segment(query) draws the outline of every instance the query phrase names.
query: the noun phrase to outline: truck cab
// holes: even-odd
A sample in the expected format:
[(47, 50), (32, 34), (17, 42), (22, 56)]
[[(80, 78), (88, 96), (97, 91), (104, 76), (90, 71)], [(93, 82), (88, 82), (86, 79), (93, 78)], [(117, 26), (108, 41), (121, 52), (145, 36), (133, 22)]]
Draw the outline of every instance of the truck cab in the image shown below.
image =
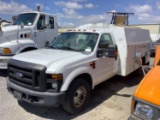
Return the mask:
[(18, 15), (14, 23), (11, 25), (6, 26), (1, 28), (0, 31), (0, 69), (7, 69), (7, 64), (10, 58), (16, 54), (28, 51), (46, 47), (50, 42), (54, 40), (55, 36), (56, 38), (58, 34), (58, 28), (57, 21), (55, 16), (44, 13), (42, 12), (32, 11), (30, 12), (26, 12)]

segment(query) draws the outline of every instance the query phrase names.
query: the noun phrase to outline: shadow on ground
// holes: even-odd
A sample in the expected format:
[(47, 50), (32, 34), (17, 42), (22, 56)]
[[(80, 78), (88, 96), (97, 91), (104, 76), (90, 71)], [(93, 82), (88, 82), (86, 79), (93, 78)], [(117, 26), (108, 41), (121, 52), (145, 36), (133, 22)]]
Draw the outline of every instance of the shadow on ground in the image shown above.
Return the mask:
[(126, 77), (116, 76), (110, 79), (105, 82), (102, 83), (95, 87), (96, 88), (92, 91), (90, 101), (88, 106), (86, 110), (79, 114), (75, 115), (71, 115), (67, 113), (63, 110), (62, 106), (61, 106), (57, 108), (50, 108), (34, 106), (23, 102), (19, 103), (19, 105), (23, 107), (27, 112), (34, 114), (43, 118), (53, 119), (64, 120), (68, 120), (73, 119), (78, 116), (82, 114), (86, 113), (93, 109), (97, 106), (101, 104), (103, 102), (108, 99), (113, 95), (116, 95), (124, 97), (130, 97), (133, 95), (131, 94), (118, 94), (118, 90), (119, 91), (125, 87), (132, 87), (136, 85), (140, 82), (143, 77), (144, 76), (135, 77), (135, 74), (132, 73)]

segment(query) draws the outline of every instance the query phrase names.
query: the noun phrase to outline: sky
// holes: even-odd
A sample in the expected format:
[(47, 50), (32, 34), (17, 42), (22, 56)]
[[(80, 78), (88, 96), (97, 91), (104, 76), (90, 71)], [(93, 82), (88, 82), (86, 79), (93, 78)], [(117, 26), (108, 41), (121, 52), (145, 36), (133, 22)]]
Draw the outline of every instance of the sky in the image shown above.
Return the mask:
[(32, 10), (35, 11), (37, 10), (37, 6), (41, 6), (41, 11), (44, 12), (55, 15), (57, 18), (59, 26), (64, 27), (76, 27), (80, 25), (91, 23), (110, 23), (112, 15), (107, 14), (108, 11), (115, 12), (125, 12), (134, 13), (134, 15), (130, 15), (129, 18), (129, 24), (149, 24), (160, 23), (160, 0), (0, 0), (0, 18), (2, 18), (6, 20), (11, 21), (12, 16), (20, 14), (20, 13)]

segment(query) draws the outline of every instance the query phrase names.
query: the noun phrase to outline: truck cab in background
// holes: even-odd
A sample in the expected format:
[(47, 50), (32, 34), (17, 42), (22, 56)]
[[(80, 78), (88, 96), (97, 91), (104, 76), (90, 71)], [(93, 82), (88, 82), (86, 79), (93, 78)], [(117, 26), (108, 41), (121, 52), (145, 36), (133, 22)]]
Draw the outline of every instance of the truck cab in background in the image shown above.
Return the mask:
[(46, 47), (50, 42), (54, 40), (55, 36), (56, 38), (58, 34), (58, 28), (57, 21), (55, 16), (51, 15), (41, 12), (36, 11), (32, 11), (30, 12), (26, 12), (18, 15), (17, 18), (13, 24), (8, 26), (2, 27), (0, 30), (0, 69), (7, 69), (7, 64), (10, 58), (16, 54), (28, 51)]

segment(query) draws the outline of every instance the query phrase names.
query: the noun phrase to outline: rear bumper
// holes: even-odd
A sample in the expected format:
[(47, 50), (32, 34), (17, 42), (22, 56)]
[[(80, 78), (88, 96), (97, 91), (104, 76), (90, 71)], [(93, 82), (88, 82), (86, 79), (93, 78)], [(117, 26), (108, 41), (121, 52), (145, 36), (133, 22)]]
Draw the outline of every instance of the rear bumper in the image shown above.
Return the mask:
[(0, 56), (0, 69), (7, 69), (7, 67), (8, 61), (14, 56)]
[(58, 106), (64, 102), (65, 94), (65, 92), (54, 93), (48, 92), (39, 92), (27, 89), (17, 85), (9, 81), (7, 77), (7, 88), (8, 90), (16, 99), (24, 101), (28, 103), (40, 106), (58, 107)]

